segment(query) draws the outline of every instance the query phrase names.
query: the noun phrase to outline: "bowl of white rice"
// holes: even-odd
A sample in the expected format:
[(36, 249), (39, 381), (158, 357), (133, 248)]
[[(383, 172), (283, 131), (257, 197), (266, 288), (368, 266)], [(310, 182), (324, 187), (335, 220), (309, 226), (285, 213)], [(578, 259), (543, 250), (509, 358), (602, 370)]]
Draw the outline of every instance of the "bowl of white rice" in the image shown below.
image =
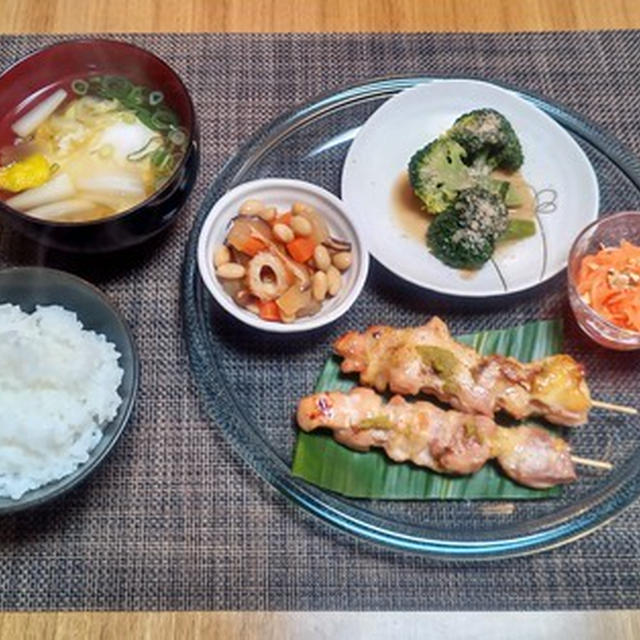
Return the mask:
[(130, 417), (139, 382), (139, 360), (131, 333), (119, 312), (97, 288), (75, 276), (56, 270), (38, 267), (24, 267), (0, 271), (0, 438), (0, 515), (38, 506), (62, 495), (86, 479), (108, 455), (120, 436)]

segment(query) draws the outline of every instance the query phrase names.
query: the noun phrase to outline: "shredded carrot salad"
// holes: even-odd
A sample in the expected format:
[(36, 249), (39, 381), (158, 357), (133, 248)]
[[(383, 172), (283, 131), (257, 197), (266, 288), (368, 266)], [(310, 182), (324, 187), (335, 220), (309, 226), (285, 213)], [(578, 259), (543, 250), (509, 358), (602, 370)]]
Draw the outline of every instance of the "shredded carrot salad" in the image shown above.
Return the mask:
[(619, 247), (604, 247), (595, 254), (586, 256), (582, 259), (577, 276), (577, 289), (583, 300), (599, 314), (617, 326), (630, 330), (640, 332), (640, 247), (622, 239)]

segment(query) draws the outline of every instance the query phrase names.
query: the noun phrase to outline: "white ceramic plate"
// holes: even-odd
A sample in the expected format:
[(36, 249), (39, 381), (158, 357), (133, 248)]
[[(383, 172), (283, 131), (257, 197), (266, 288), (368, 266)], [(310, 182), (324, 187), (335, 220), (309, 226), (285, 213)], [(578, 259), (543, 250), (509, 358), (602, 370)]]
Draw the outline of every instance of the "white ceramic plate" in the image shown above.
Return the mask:
[[(580, 231), (598, 216), (599, 194), (595, 172), (583, 151), (565, 130), (539, 109), (514, 93), (486, 82), (459, 80), (437, 80), (405, 90), (389, 100), (369, 118), (352, 143), (342, 172), (342, 198), (362, 230), (372, 255), (388, 269), (404, 279), (424, 288), (448, 294), (471, 297), (500, 296), (527, 289), (547, 280), (566, 267), (570, 247)], [(429, 253), (423, 240), (412, 237), (399, 225), (393, 212), (392, 193), (399, 177), (406, 168), (413, 153), (447, 130), (460, 114), (482, 107), (492, 107), (506, 116), (512, 124), (521, 142), (525, 160), (520, 172), (535, 192), (538, 230), (535, 236), (505, 245), (496, 251), (493, 259), (472, 275), (446, 266)]]
[[(198, 241), (198, 268), (204, 283), (211, 294), (225, 310), (246, 324), (261, 330), (276, 333), (293, 333), (315, 329), (334, 321), (349, 309), (362, 291), (368, 271), (369, 254), (362, 240), (362, 234), (344, 210), (344, 205), (337, 197), (319, 186), (299, 180), (270, 178), (243, 183), (232, 189), (216, 202), (204, 222)], [(213, 254), (224, 242), (231, 222), (237, 215), (241, 204), (248, 199), (258, 199), (283, 211), (288, 210), (295, 201), (301, 201), (312, 206), (323, 215), (332, 234), (352, 244), (353, 265), (342, 274), (342, 287), (337, 295), (324, 301), (321, 310), (315, 315), (299, 319), (289, 324), (266, 321), (238, 305), (225, 291), (215, 273), (213, 262)]]

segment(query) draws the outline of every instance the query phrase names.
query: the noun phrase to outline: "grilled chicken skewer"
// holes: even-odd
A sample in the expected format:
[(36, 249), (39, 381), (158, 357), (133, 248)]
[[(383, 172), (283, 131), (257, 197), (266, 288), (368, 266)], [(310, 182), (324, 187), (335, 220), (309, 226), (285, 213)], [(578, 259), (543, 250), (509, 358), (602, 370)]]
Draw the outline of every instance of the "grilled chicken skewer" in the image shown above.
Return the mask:
[(568, 443), (541, 428), (527, 425), (511, 428), (502, 428), (487, 416), (466, 414), (456, 411), (445, 411), (428, 402), (407, 403), (401, 396), (394, 396), (386, 405), (382, 397), (370, 389), (358, 387), (349, 392), (325, 392), (307, 396), (300, 401), (297, 412), (298, 425), (306, 432), (323, 427), (331, 429), (335, 440), (352, 449), (366, 451), (373, 447), (381, 447), (392, 460), (399, 462), (409, 461), (440, 473), (464, 475), (476, 472), (494, 457), (505, 474), (520, 484), (540, 489), (574, 481), (576, 475)]
[(554, 424), (575, 426), (585, 423), (592, 403), (581, 365), (568, 355), (555, 355), (527, 364), (522, 363), (513, 358), (498, 355), (482, 356), (473, 349), (454, 340), (444, 322), (439, 317), (434, 317), (426, 324), (419, 327), (398, 329), (387, 326), (372, 326), (363, 333), (349, 332), (334, 342), (334, 351), (344, 359), (340, 366), (343, 372), (356, 372), (360, 374), (360, 383), (382, 392), (388, 388), (393, 392), (401, 395), (430, 394), (462, 411), (491, 417), (501, 409), (518, 419), (538, 414)]

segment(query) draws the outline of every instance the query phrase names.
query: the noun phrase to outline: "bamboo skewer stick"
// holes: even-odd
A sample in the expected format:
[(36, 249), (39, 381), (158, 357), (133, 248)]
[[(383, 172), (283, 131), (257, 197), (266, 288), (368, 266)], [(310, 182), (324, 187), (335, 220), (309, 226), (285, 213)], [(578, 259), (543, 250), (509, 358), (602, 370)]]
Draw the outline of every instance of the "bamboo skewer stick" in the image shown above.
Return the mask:
[(637, 415), (639, 411), (635, 408), (611, 403), (597, 400), (592, 400), (592, 406), (595, 407), (627, 414), (632, 415)]
[(613, 469), (613, 465), (611, 463), (604, 461), (590, 459), (572, 455), (571, 458), (572, 461), (577, 464), (605, 470), (609, 471)]

